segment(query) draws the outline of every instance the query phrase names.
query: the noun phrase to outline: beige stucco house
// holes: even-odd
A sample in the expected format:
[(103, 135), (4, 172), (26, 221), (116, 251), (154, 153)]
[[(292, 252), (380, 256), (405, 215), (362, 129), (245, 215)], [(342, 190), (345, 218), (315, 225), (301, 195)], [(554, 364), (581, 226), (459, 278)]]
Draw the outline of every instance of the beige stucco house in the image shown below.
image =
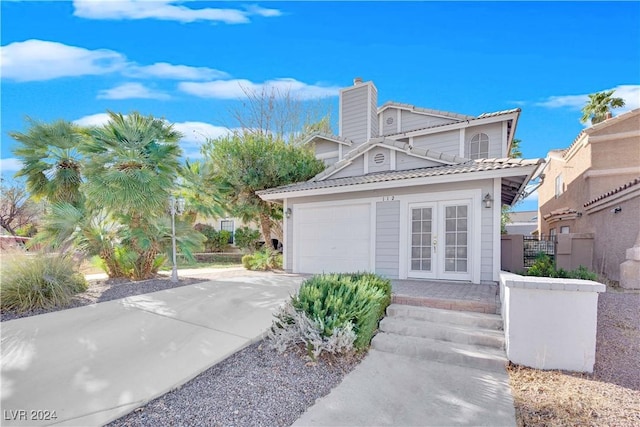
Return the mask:
[(391, 102), (378, 106), (377, 89), (373, 83), (355, 79), (354, 85), (341, 90), (339, 105), (339, 135), (318, 134), (309, 139), (318, 157), (325, 161), (327, 168), (309, 181), (263, 191), (259, 193), (263, 199), (283, 203), (285, 213), (284, 228), (284, 268), (289, 271), (303, 273), (370, 271), (392, 278), (424, 278), (467, 281), (476, 283), (497, 281), (500, 268), (500, 223), (501, 203), (514, 204), (543, 160), (507, 159), (520, 113), (519, 109), (470, 116)]
[(633, 247), (640, 234), (640, 109), (636, 109), (587, 128), (582, 131), (568, 148), (549, 152), (543, 175), (543, 181), (539, 189), (539, 230), (544, 236), (565, 233), (592, 233), (594, 238), (593, 268), (613, 281), (620, 281), (620, 266), (626, 259), (627, 250)]

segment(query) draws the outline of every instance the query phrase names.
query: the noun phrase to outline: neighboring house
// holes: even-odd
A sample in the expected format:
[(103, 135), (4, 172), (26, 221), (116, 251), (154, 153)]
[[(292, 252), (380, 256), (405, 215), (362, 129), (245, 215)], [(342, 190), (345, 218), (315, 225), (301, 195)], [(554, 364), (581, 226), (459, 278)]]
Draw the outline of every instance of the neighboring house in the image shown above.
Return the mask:
[(640, 108), (583, 129), (568, 149), (550, 151), (543, 175), (543, 181), (539, 189), (539, 230), (544, 236), (562, 233), (594, 233), (593, 269), (610, 279), (618, 282), (620, 275), (620, 264), (625, 261), (626, 250), (633, 247), (640, 233)]
[(535, 231), (537, 229), (538, 223), (537, 217), (538, 213), (537, 211), (521, 211), (519, 212), (508, 212), (509, 219), (505, 226), (507, 232), (506, 234), (532, 235)]
[(353, 86), (340, 90), (339, 135), (317, 134), (307, 142), (314, 145), (317, 156), (325, 161), (327, 168), (309, 181), (258, 192), (263, 199), (283, 203), (285, 213), (284, 230), (284, 261), (286, 270), (303, 273), (372, 271), (391, 278), (424, 278), (469, 281), (475, 283), (497, 281), (500, 268), (500, 247), (501, 203), (513, 204), (544, 160), (507, 159), (520, 113), (519, 109), (482, 114), (476, 117), (394, 103), (377, 106), (377, 90), (373, 83), (356, 79)]

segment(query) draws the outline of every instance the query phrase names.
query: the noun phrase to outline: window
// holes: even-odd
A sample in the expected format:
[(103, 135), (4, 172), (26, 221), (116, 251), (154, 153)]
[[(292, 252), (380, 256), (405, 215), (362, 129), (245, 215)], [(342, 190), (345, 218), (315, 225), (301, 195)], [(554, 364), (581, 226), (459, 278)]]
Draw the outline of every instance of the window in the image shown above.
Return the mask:
[(553, 238), (555, 238), (557, 233), (556, 234), (556, 230), (555, 228), (551, 228), (549, 231), (549, 236)]
[(570, 232), (570, 227), (568, 226), (561, 226), (560, 229), (560, 233), (563, 234), (569, 234)]
[(220, 225), (220, 230), (225, 230), (230, 232), (231, 233), (228, 244), (232, 244), (234, 241), (234, 221), (232, 220), (221, 220)]
[(487, 158), (489, 153), (489, 138), (485, 133), (480, 133), (473, 136), (470, 141), (468, 149), (468, 157), (471, 159), (478, 159)]
[(555, 181), (555, 197), (557, 198), (563, 193), (564, 187), (562, 176), (560, 173), (556, 178)]

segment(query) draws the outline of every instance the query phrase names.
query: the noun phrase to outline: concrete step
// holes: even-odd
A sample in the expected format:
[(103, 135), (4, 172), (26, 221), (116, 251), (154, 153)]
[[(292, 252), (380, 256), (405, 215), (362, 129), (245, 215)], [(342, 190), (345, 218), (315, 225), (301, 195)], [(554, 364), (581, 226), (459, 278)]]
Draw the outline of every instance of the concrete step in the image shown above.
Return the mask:
[(392, 316), (383, 319), (380, 323), (379, 331), (404, 336), (409, 336), (432, 339), (456, 343), (485, 346), (497, 349), (504, 349), (504, 335), (502, 331), (491, 329), (481, 328), (473, 326), (445, 323)]
[(455, 311), (443, 309), (396, 304), (391, 304), (387, 309), (387, 316), (429, 321), (432, 322), (458, 325), (473, 326), (487, 329), (502, 330), (503, 324), (501, 316), (496, 314), (478, 313), (462, 311)]
[(469, 367), (491, 371), (503, 372), (508, 362), (504, 351), (488, 347), (448, 342), (427, 338), (400, 335), (381, 332), (374, 337), (372, 344), (372, 349), (414, 358), (461, 366)]

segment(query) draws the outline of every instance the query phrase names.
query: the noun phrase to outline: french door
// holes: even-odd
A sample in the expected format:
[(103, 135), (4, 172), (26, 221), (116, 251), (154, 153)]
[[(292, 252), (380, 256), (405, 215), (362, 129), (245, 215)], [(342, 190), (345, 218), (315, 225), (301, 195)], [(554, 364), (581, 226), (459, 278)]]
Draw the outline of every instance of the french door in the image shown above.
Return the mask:
[(471, 273), (472, 261), (469, 241), (471, 220), (471, 205), (468, 200), (409, 204), (409, 255), (408, 277), (456, 280), (471, 280)]

